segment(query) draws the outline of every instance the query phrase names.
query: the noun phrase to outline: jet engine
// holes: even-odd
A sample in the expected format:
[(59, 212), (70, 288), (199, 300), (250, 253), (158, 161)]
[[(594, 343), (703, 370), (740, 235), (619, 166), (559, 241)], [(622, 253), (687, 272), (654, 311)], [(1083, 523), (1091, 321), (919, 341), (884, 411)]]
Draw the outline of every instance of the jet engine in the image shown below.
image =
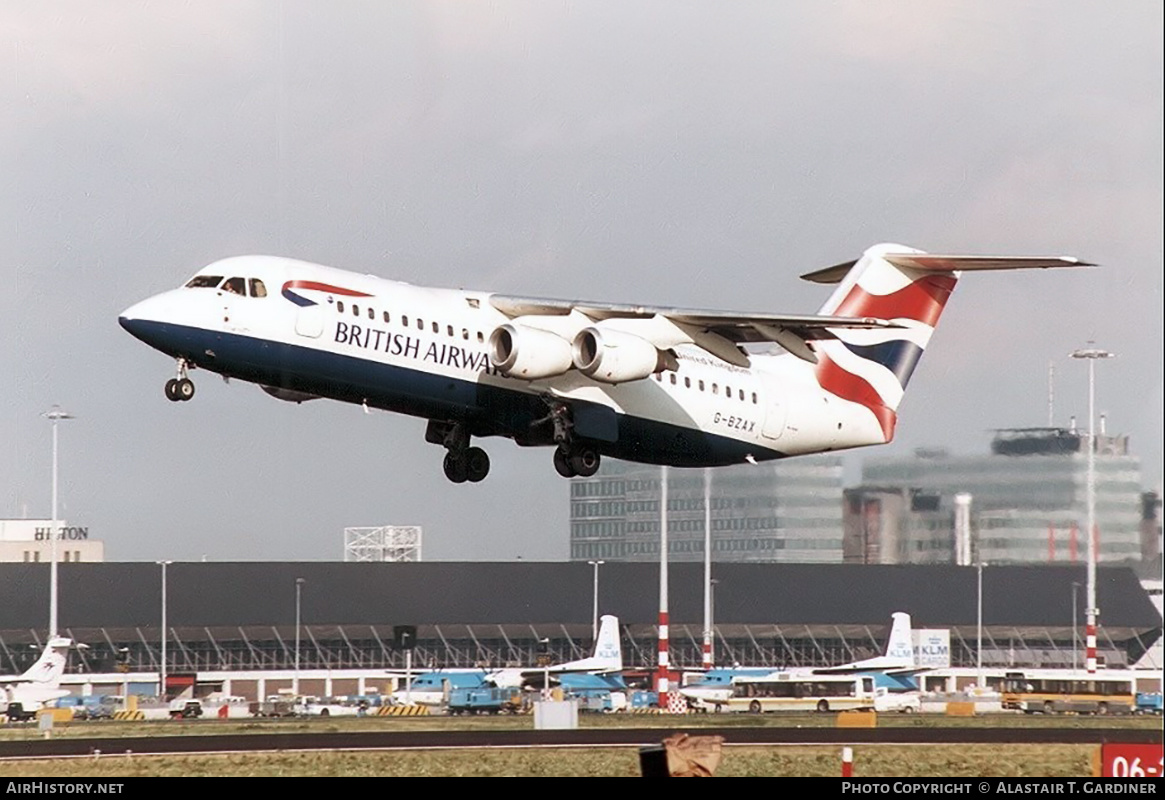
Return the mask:
[(490, 363), (505, 376), (526, 380), (534, 380), (562, 375), (572, 368), (571, 345), (567, 340), (551, 332), (527, 326), (508, 323), (498, 327), (491, 333), (489, 341), (489, 353)]
[(669, 351), (662, 351), (648, 340), (630, 333), (596, 327), (588, 327), (579, 332), (572, 343), (573, 364), (584, 374), (597, 381), (614, 384), (643, 379), (663, 369), (676, 369), (675, 356)]

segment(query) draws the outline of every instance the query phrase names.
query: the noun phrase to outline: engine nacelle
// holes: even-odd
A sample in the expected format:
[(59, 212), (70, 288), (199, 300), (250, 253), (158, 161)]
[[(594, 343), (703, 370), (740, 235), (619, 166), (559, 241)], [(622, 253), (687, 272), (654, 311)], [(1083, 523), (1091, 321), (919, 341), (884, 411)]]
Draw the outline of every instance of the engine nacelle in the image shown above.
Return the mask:
[(597, 381), (614, 384), (643, 379), (667, 368), (675, 368), (675, 358), (669, 351), (662, 351), (649, 341), (639, 336), (615, 330), (607, 330), (597, 327), (588, 327), (579, 332), (573, 342), (572, 351), (574, 365), (579, 371)]
[(491, 364), (505, 376), (527, 380), (534, 380), (562, 375), (572, 368), (572, 354), (570, 342), (551, 332), (527, 326), (508, 323), (498, 327), (491, 333), (489, 341), (489, 356)]

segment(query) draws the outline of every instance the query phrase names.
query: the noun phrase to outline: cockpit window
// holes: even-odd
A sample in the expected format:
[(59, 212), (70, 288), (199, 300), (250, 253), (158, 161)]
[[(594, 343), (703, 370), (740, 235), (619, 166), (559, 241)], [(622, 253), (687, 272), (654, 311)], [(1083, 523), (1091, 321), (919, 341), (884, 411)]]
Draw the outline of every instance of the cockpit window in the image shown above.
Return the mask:
[(267, 291), (262, 280), (253, 278), (250, 281), (250, 292), (252, 297), (262, 298), (267, 296)]
[(245, 284), (245, 280), (241, 277), (231, 277), (222, 283), (221, 290), (223, 291), (240, 295), (245, 295), (246, 291)]
[(197, 275), (186, 284), (186, 288), (216, 288), (222, 280), (222, 276)]

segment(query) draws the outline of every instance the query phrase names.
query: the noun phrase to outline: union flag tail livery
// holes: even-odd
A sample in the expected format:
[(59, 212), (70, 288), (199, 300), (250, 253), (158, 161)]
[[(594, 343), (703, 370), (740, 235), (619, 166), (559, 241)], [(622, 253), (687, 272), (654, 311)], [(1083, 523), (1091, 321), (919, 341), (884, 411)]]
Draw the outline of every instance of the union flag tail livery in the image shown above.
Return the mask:
[(539, 298), (415, 286), (281, 257), (246, 256), (223, 259), (203, 268), (182, 287), (147, 299), (125, 310), (118, 321), (129, 333), (177, 361), (164, 394), (179, 405), (195, 396), (189, 371), (199, 368), (258, 385), (275, 398), (296, 403), (321, 397), (425, 419), (425, 441), (444, 447), (444, 475), (454, 483), (479, 482), (489, 473), (490, 458), (472, 439), (502, 436), (520, 445), (553, 447), (553, 468), (564, 477), (593, 475), (603, 456), (678, 467), (719, 466), (886, 443), (893, 438), (899, 404), (961, 272), (1088, 265), (1074, 258), (935, 255), (893, 243), (870, 247), (861, 258), (802, 276), (810, 281), (839, 285), (818, 314), (739, 312)]
[(929, 272), (896, 265), (882, 257), (888, 253), (902, 254), (919, 252), (899, 245), (882, 244), (870, 249), (857, 262), (822, 309), (820, 314), (854, 317), (874, 317), (887, 320), (901, 327), (886, 329), (838, 331), (835, 340), (820, 342), (816, 377), (822, 388), (838, 397), (865, 407), (876, 417), (886, 443), (893, 439), (899, 404), (911, 377), (933, 333), (947, 301), (957, 282), (957, 274)]

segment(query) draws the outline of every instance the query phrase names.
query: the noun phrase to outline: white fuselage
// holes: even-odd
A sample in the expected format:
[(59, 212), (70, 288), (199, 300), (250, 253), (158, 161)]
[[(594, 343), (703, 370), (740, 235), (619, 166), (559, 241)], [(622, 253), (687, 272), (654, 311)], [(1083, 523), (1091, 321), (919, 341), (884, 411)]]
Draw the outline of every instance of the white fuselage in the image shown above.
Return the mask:
[[(177, 289), (152, 297), (124, 311), (121, 322), (131, 333), (160, 350), (195, 366), (270, 387), (292, 401), (322, 396), (432, 419), (469, 420), (475, 436), (503, 435), (525, 444), (551, 444), (530, 434), (554, 399), (591, 409), (589, 417), (577, 411), (576, 432), (592, 440), (602, 453), (635, 461), (683, 466), (711, 466), (882, 443), (886, 438), (868, 409), (824, 391), (816, 380), (813, 365), (788, 354), (752, 354), (750, 368), (734, 367), (693, 344), (674, 347), (677, 368), (617, 385), (596, 381), (573, 369), (554, 377), (530, 381), (502, 375), (489, 361), (489, 338), (496, 327), (514, 320), (491, 306), (489, 293), (420, 287), (283, 258), (249, 255), (217, 262), (199, 271), (200, 276), (239, 276), (252, 286), (261, 280), (266, 296), (237, 295), (218, 287)], [(566, 339), (592, 321), (576, 313), (553, 318), (546, 324)], [(653, 320), (626, 320), (625, 330)]]

